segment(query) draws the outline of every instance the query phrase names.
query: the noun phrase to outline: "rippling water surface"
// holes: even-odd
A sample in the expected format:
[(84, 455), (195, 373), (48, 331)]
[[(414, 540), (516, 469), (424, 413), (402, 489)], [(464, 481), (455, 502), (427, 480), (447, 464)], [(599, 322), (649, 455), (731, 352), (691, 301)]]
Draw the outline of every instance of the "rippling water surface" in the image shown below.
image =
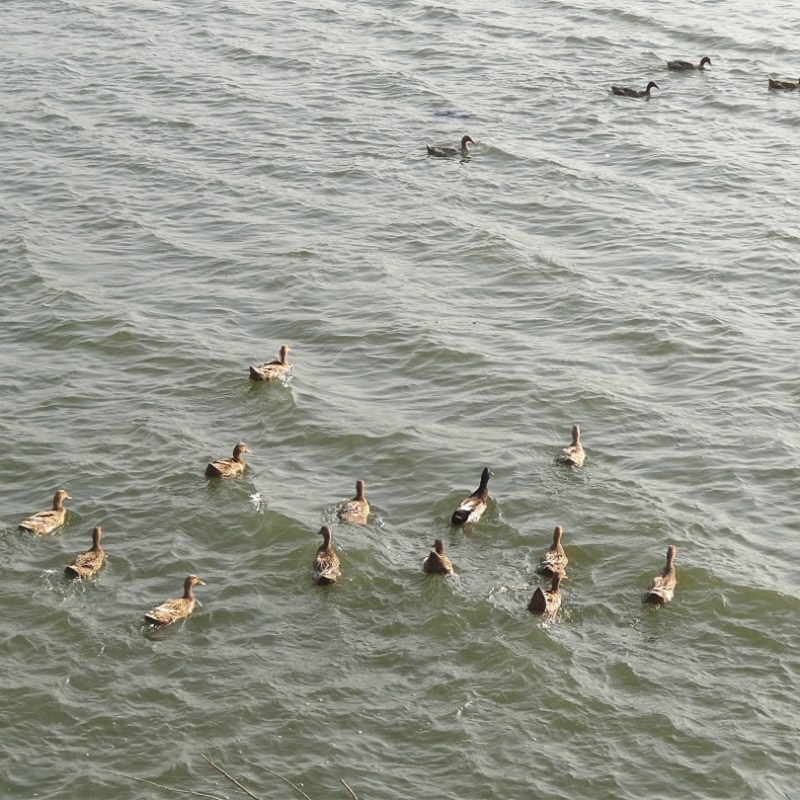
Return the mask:
[[(799, 95), (767, 91), (766, 73), (797, 77), (798, 10), (792, 4), (702, 4), (546, 2), (408, 2), (5, 0), (0, 11), (4, 87), (0, 98), (2, 297), (3, 584), (0, 695), (5, 715), (3, 798), (160, 798), (169, 794), (116, 773), (227, 797), (237, 790), (200, 758), (206, 751), (262, 797), (288, 796), (274, 769), (315, 798), (347, 796), (340, 777), (367, 798), (791, 798), (796, 796), (800, 585), (794, 502), (798, 495)], [(533, 571), (556, 523), (563, 523), (570, 568), (559, 620), (543, 627), (524, 610), (538, 579)], [(203, 576), (202, 607), (186, 622), (156, 633), (142, 627), (142, 612), (179, 591), (188, 572)], [(59, 485), (74, 497), (64, 529), (44, 539), (19, 533), (15, 523), (48, 502)], [(473, 530), (450, 529), (449, 512), (476, 484), (484, 464), (493, 467), (489, 512)], [(95, 582), (67, 583), (62, 570), (101, 524), (109, 562)], [(345, 577), (322, 591), (309, 582), (322, 522), (332, 523)], [(639, 602), (670, 544), (678, 545), (678, 588), (672, 605), (653, 611)], [(242, 438), (254, 450), (245, 479), (207, 483), (202, 470)], [(283, 342), (292, 346), (293, 376), (284, 386), (248, 382), (247, 365), (274, 357)], [(365, 478), (374, 513), (367, 527), (334, 524), (337, 504), (351, 495), (356, 478)], [(581, 424), (589, 460), (581, 471), (559, 470), (553, 461), (575, 421)], [(430, 580), (419, 566), (434, 538), (443, 538), (459, 576)], [(479, 142), (468, 159), (428, 159), (424, 142), (456, 143), (465, 132)], [(660, 87), (650, 102), (613, 97), (611, 82), (642, 88), (652, 78)], [(670, 73), (665, 60), (706, 56), (714, 63), (705, 73)]]

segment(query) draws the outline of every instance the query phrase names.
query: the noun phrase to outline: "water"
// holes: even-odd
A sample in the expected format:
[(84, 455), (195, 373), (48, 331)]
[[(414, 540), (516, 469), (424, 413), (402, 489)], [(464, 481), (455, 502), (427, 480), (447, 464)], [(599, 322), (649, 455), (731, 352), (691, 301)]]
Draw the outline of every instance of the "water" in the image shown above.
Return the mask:
[[(205, 751), (263, 798), (293, 793), (263, 766), (289, 777), (313, 798), (347, 796), (341, 777), (365, 798), (791, 798), (796, 780), (799, 575), (793, 503), (798, 493), (798, 158), (799, 96), (767, 91), (767, 72), (796, 78), (796, 7), (710, 4), (678, 10), (646, 0), (602, 7), (576, 2), (469, 4), (298, 2), (154, 3), (42, 0), (1, 6), (4, 94), (0, 101), (2, 292), (3, 587), (2, 704), (5, 714), (3, 798), (157, 798), (169, 794), (116, 773), (231, 797), (237, 790), (202, 760)], [(310, 585), (319, 524), (330, 522), (359, 477), (365, 479), (374, 514), (368, 527), (333, 525), (345, 578), (328, 591)], [(543, 627), (524, 612), (555, 523), (563, 523), (570, 570), (559, 620)], [(200, 609), (185, 623), (159, 633), (143, 629), (142, 613), (179, 590), (189, 571), (204, 577)], [(471, 533), (449, 528), (449, 514), (489, 464), (494, 470), (489, 513)], [(16, 522), (47, 503), (59, 485), (75, 497), (61, 533), (38, 539), (16, 532)], [(101, 523), (109, 561), (95, 583), (67, 583), (61, 571)], [(676, 599), (664, 610), (643, 609), (639, 598), (672, 542), (678, 546)], [(245, 479), (216, 484), (202, 478), (206, 461), (228, 454), (240, 438), (254, 450)], [(246, 366), (272, 357), (288, 342), (295, 371), (287, 385), (252, 385)], [(435, 537), (443, 538), (459, 577), (430, 581), (419, 565)], [(552, 462), (579, 421), (589, 457), (582, 471), (559, 470)], [(466, 132), (479, 142), (469, 161), (427, 159), (424, 142), (456, 143)], [(706, 55), (714, 62), (706, 74), (669, 74), (663, 61)], [(649, 102), (612, 97), (611, 82), (642, 88), (652, 78), (662, 90)]]

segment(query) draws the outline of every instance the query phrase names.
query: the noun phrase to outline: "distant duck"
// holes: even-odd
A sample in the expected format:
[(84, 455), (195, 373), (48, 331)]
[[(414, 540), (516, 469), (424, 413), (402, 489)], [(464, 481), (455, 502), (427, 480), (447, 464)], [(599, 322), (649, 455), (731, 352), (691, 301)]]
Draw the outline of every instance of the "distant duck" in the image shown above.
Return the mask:
[(463, 500), (451, 516), (451, 523), (454, 525), (461, 525), (478, 522), (481, 517), (486, 510), (488, 497), (488, 482), (493, 472), (487, 467), (483, 469), (478, 489), (469, 496)]
[(659, 88), (657, 84), (653, 81), (650, 81), (645, 90), (640, 90), (614, 85), (611, 86), (611, 91), (616, 95), (635, 98), (643, 98), (650, 99), (651, 88)]
[(668, 69), (675, 71), (704, 70), (705, 64), (711, 66), (711, 61), (709, 57), (703, 56), (697, 66), (691, 62), (683, 60), (672, 60), (667, 62)]
[(535, 590), (527, 608), (529, 612), (541, 615), (548, 621), (553, 620), (561, 606), (562, 601), (560, 585), (564, 577), (563, 573), (554, 573), (552, 580), (551, 585), (549, 590), (542, 590), (540, 587)]
[(288, 354), (290, 349), (287, 345), (283, 345), (280, 349), (279, 358), (256, 366), (249, 366), (250, 378), (257, 381), (270, 381), (282, 378), (289, 373), (291, 366), (288, 362)]
[(796, 80), (782, 80), (774, 79), (768, 76), (769, 88), (775, 90), (785, 90), (787, 91), (796, 90), (800, 84), (800, 79)]
[(547, 577), (551, 577), (557, 573), (564, 573), (568, 562), (568, 558), (561, 544), (563, 529), (561, 525), (557, 525), (554, 530), (553, 537), (553, 542), (551, 546), (542, 556), (537, 572)]
[(331, 540), (331, 530), (327, 525), (320, 528), (319, 534), (323, 536), (323, 543), (318, 549), (315, 556), (312, 567), (312, 576), (313, 580), (316, 584), (323, 585), (331, 584), (337, 581), (341, 575), (340, 564), (339, 558), (333, 548)]
[(585, 461), (586, 455), (580, 439), (580, 429), (578, 425), (572, 426), (572, 440), (571, 444), (561, 449), (557, 457), (557, 462), (568, 466), (581, 467)]
[(643, 598), (644, 602), (659, 605), (663, 605), (669, 602), (673, 599), (676, 582), (676, 571), (674, 565), (674, 561), (677, 549), (674, 545), (670, 545), (667, 552), (666, 563), (664, 571), (652, 580)]
[(447, 146), (433, 146), (426, 143), (427, 155), (438, 157), (448, 157), (458, 155), (467, 156), (469, 152), (469, 144), (477, 144), (469, 135), (462, 136), (460, 148), (456, 148)]
[(370, 510), (370, 506), (364, 495), (365, 487), (365, 482), (359, 479), (356, 483), (356, 496), (350, 500), (339, 510), (338, 515), (340, 521), (358, 524), (366, 524)]
[(164, 625), (171, 624), (191, 614), (195, 609), (197, 602), (193, 592), (193, 586), (206, 584), (197, 575), (188, 575), (184, 582), (184, 593), (182, 597), (168, 600), (145, 614), (145, 621), (152, 625)]
[(92, 539), (93, 543), (90, 549), (76, 556), (71, 565), (65, 567), (65, 573), (68, 577), (75, 578), (87, 579), (93, 576), (103, 565), (105, 558), (105, 553), (100, 544), (100, 540), (102, 535), (102, 530), (100, 526), (96, 526), (93, 531)]
[(54, 496), (52, 509), (38, 512), (19, 523), (19, 528), (36, 534), (42, 535), (50, 533), (64, 524), (66, 511), (63, 505), (63, 501), (73, 499), (64, 489), (59, 489)]
[(253, 452), (242, 442), (238, 442), (235, 447), (231, 458), (224, 458), (208, 464), (205, 473), (206, 477), (219, 477), (226, 478), (239, 476), (243, 474), (247, 466), (242, 455), (245, 452)]
[(430, 552), (423, 562), (423, 571), (429, 574), (448, 575), (452, 575), (454, 571), (451, 561), (445, 553), (444, 545), (442, 539), (436, 539)]

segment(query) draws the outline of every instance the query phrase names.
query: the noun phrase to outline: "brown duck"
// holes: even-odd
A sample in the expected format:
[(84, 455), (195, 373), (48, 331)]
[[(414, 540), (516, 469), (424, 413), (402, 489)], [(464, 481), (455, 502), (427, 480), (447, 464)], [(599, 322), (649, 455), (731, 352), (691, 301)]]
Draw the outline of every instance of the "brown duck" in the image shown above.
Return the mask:
[(103, 565), (105, 558), (105, 553), (100, 544), (100, 540), (102, 535), (102, 530), (100, 526), (96, 526), (93, 531), (92, 540), (93, 543), (90, 549), (76, 556), (72, 563), (65, 568), (65, 573), (68, 577), (75, 578), (87, 579), (93, 576)]
[(184, 582), (184, 593), (182, 597), (168, 600), (145, 614), (145, 621), (152, 625), (165, 625), (173, 623), (191, 614), (195, 609), (197, 602), (193, 592), (193, 586), (206, 584), (197, 575), (188, 575)]
[(635, 98), (643, 98), (650, 99), (652, 88), (659, 88), (657, 84), (653, 81), (650, 81), (647, 85), (646, 89), (641, 90), (615, 85), (611, 85), (611, 91), (616, 95)]
[(488, 483), (492, 473), (488, 467), (485, 467), (482, 472), (479, 487), (470, 495), (461, 502), (451, 516), (451, 523), (454, 525), (461, 525), (478, 522), (486, 509), (489, 495), (488, 488)]
[(466, 135), (461, 138), (460, 148), (445, 146), (434, 146), (426, 143), (427, 154), (436, 157), (449, 157), (457, 155), (467, 156), (469, 152), (469, 144), (477, 144), (470, 136)]
[(562, 601), (561, 594), (560, 585), (564, 577), (563, 573), (554, 573), (552, 580), (550, 590), (542, 590), (540, 587), (535, 590), (527, 608), (529, 612), (536, 614), (542, 615), (546, 621), (553, 620), (561, 606)]
[(581, 433), (578, 425), (572, 426), (572, 440), (571, 444), (561, 449), (557, 457), (557, 462), (565, 465), (577, 467), (583, 466), (586, 456), (584, 449), (581, 443)]
[(331, 529), (327, 526), (322, 526), (318, 533), (323, 536), (323, 543), (317, 550), (312, 567), (312, 580), (319, 585), (326, 585), (334, 583), (340, 578), (341, 574), (339, 558), (333, 548), (331, 538)]
[(63, 505), (63, 501), (73, 499), (65, 490), (59, 489), (54, 496), (52, 509), (38, 512), (19, 523), (19, 528), (37, 534), (42, 535), (50, 533), (63, 525), (65, 520), (66, 510)]
[(288, 362), (288, 354), (290, 349), (287, 345), (283, 345), (280, 349), (279, 358), (256, 366), (250, 365), (249, 370), (251, 379), (258, 381), (270, 381), (282, 378), (289, 373), (291, 366)]
[(224, 458), (208, 464), (205, 473), (206, 477), (220, 477), (225, 478), (241, 476), (245, 471), (247, 465), (242, 456), (243, 452), (252, 452), (245, 443), (240, 442), (235, 445), (232, 458)]
[(425, 559), (423, 563), (423, 571), (429, 574), (448, 575), (452, 575), (454, 571), (451, 561), (445, 553), (444, 545), (442, 539), (436, 539), (429, 554)]
[(365, 487), (365, 482), (359, 479), (356, 483), (356, 495), (350, 500), (339, 510), (338, 515), (340, 521), (358, 524), (366, 524), (370, 510), (370, 506), (364, 495)]
[(568, 558), (561, 544), (563, 529), (561, 525), (557, 525), (554, 530), (553, 537), (553, 542), (551, 546), (542, 556), (537, 572), (547, 577), (551, 577), (557, 573), (564, 573), (568, 562)]
[(773, 79), (772, 77), (768, 77), (768, 84), (770, 89), (789, 91), (796, 90), (800, 84), (800, 79), (796, 80), (785, 80)]
[(677, 549), (673, 544), (668, 548), (665, 568), (661, 574), (656, 576), (651, 582), (643, 598), (644, 602), (657, 605), (663, 605), (669, 602), (673, 599), (676, 582), (676, 572), (674, 564)]
[(703, 56), (698, 65), (686, 60), (672, 60), (667, 62), (668, 69), (676, 71), (704, 70), (705, 65), (711, 66), (711, 59), (707, 56)]

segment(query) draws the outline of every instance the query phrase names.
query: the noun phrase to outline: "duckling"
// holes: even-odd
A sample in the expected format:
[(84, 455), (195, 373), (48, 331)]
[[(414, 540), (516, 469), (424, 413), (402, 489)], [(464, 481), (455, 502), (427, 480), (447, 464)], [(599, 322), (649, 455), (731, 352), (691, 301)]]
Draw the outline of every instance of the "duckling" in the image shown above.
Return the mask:
[(445, 553), (444, 545), (442, 539), (436, 539), (429, 554), (425, 559), (423, 563), (423, 571), (429, 574), (452, 575), (454, 571), (451, 561)]
[(52, 509), (38, 512), (19, 523), (19, 528), (36, 534), (42, 535), (50, 533), (64, 524), (66, 511), (63, 505), (63, 501), (73, 499), (64, 489), (59, 489), (54, 496)]
[(611, 91), (616, 95), (637, 98), (643, 98), (650, 99), (651, 88), (659, 88), (654, 81), (650, 81), (645, 90), (640, 90), (614, 85), (611, 86)]
[(711, 66), (711, 61), (709, 57), (705, 56), (701, 58), (700, 62), (697, 66), (691, 62), (683, 60), (672, 60), (667, 62), (668, 69), (675, 71), (703, 70), (706, 64)]
[(467, 523), (477, 523), (486, 510), (488, 497), (488, 483), (491, 476), (493, 474), (489, 468), (485, 467), (482, 472), (479, 488), (469, 496), (463, 500), (451, 516), (451, 523), (454, 525), (463, 525)]
[(339, 510), (338, 515), (340, 521), (358, 524), (366, 524), (370, 510), (370, 506), (364, 495), (365, 483), (363, 480), (357, 480), (356, 485), (356, 496), (350, 500)]
[(193, 592), (193, 586), (206, 584), (197, 575), (188, 575), (184, 582), (184, 593), (182, 597), (167, 600), (163, 603), (145, 614), (145, 619), (148, 624), (155, 625), (164, 625), (171, 624), (189, 615), (194, 611), (197, 601)]
[(667, 552), (666, 563), (665, 570), (660, 574), (653, 578), (643, 598), (643, 602), (659, 605), (663, 605), (669, 602), (673, 599), (676, 582), (676, 571), (674, 565), (674, 560), (676, 555), (677, 549), (674, 545), (670, 545)]
[(250, 379), (258, 381), (269, 381), (279, 379), (285, 376), (291, 370), (291, 366), (288, 362), (288, 353), (290, 349), (286, 344), (280, 347), (279, 358), (256, 366), (250, 365), (249, 369)]
[(205, 473), (206, 477), (220, 477), (225, 478), (243, 475), (247, 465), (242, 456), (243, 452), (252, 452), (245, 443), (239, 441), (234, 448), (232, 458), (224, 458), (208, 464)]
[(585, 452), (580, 440), (580, 429), (578, 425), (572, 426), (572, 441), (570, 445), (562, 448), (557, 457), (557, 463), (577, 467), (583, 466), (586, 456)]
[(312, 578), (315, 583), (319, 585), (326, 585), (334, 583), (338, 580), (341, 575), (340, 564), (339, 558), (333, 548), (331, 540), (331, 530), (327, 525), (320, 528), (319, 534), (323, 536), (323, 544), (317, 549), (312, 568)]
[(800, 86), (800, 79), (796, 80), (778, 80), (768, 76), (769, 88), (775, 90), (784, 90), (788, 91), (795, 90)]
[(557, 525), (554, 530), (553, 537), (553, 542), (551, 546), (542, 556), (537, 572), (547, 577), (551, 577), (557, 573), (564, 573), (568, 562), (568, 558), (561, 544), (563, 529), (561, 525)]
[(100, 526), (96, 526), (93, 531), (92, 539), (93, 543), (90, 549), (76, 556), (72, 563), (65, 568), (65, 574), (71, 578), (78, 578), (87, 579), (91, 577), (102, 567), (105, 557), (105, 553), (103, 549), (100, 545), (100, 539), (102, 535), (102, 530)]
[(547, 621), (553, 620), (561, 606), (562, 601), (560, 585), (565, 576), (560, 572), (554, 574), (552, 579), (551, 586), (549, 591), (544, 591), (540, 587), (535, 590), (527, 608), (529, 612), (541, 615)]
[(427, 155), (438, 157), (448, 157), (458, 155), (467, 156), (469, 152), (469, 144), (477, 144), (470, 136), (466, 135), (461, 138), (461, 144), (459, 149), (447, 146), (433, 146), (426, 143)]

